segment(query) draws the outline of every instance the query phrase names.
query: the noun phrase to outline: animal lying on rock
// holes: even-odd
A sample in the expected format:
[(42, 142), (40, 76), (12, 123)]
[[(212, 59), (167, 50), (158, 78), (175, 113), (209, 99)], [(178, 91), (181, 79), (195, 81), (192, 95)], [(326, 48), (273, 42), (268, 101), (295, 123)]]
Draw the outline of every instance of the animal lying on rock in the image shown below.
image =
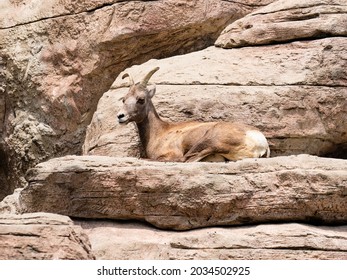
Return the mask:
[(264, 135), (255, 128), (247, 125), (237, 123), (225, 122), (190, 122), (170, 123), (161, 119), (152, 103), (152, 99), (156, 90), (155, 86), (147, 87), (147, 83), (151, 77), (160, 67), (156, 67), (147, 74), (141, 82), (135, 84), (133, 79), (128, 73), (124, 74), (122, 78), (129, 77), (130, 83), (130, 88), (127, 94), (122, 98), (123, 106), (117, 115), (119, 123), (125, 125), (131, 122), (135, 122), (137, 126), (141, 142), (149, 159), (161, 161), (189, 162), (200, 161), (233, 161), (245, 158), (255, 158), (264, 156), (269, 157), (270, 151), (268, 143)]

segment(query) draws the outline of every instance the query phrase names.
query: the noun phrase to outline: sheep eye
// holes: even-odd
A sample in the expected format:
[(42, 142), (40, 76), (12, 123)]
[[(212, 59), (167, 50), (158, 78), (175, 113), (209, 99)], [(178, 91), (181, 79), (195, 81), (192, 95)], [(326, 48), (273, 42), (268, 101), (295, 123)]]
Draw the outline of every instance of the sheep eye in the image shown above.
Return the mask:
[(137, 103), (142, 104), (146, 103), (145, 102), (145, 99), (143, 98), (139, 98), (137, 101)]

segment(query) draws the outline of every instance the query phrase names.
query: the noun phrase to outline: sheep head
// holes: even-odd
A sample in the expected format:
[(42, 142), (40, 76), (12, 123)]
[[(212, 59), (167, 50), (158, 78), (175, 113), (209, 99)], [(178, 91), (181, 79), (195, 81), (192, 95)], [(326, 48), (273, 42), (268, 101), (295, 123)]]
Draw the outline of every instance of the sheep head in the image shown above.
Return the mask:
[(149, 111), (149, 108), (151, 104), (151, 100), (154, 95), (156, 90), (155, 86), (148, 87), (147, 85), (150, 79), (155, 72), (159, 70), (159, 67), (156, 67), (149, 72), (144, 77), (141, 82), (135, 84), (134, 80), (130, 74), (126, 73), (122, 76), (123, 79), (128, 77), (130, 82), (130, 87), (128, 93), (121, 99), (123, 103), (122, 109), (118, 112), (117, 116), (119, 124), (127, 124), (131, 122), (141, 123), (146, 117)]

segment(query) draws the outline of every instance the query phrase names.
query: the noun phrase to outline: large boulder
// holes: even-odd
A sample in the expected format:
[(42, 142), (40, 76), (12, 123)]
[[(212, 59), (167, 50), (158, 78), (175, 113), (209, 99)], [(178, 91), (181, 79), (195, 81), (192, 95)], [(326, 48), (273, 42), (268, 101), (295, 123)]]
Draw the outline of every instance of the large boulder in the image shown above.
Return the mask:
[(331, 227), (321, 227), (299, 224), (272, 224), (242, 227), (216, 227), (179, 232), (160, 230), (138, 223), (123, 223), (111, 221), (75, 221), (75, 223), (80, 224), (89, 237), (96, 259), (124, 259), (128, 260), (141, 259), (161, 259), (168, 260), (174, 259), (181, 260), (200, 259), (212, 260), (210, 259), (272, 260), (276, 259), (283, 260), (297, 260), (320, 259), (345, 260), (347, 256), (347, 226)]
[(74, 259), (94, 259), (88, 238), (80, 226), (75, 226), (69, 218), (60, 215), (43, 213), (35, 213), (22, 215), (4, 214), (0, 215), (0, 260), (16, 260), (20, 259), (25, 260)]
[(226, 48), (268, 44), (282, 42), (280, 43), (302, 39), (314, 39), (324, 37), (340, 36), (345, 37), (347, 34), (347, 6), (345, 0), (307, 0), (309, 1), (293, 0), (289, 1), (285, 0), (280, 0), (266, 6), (238, 20), (231, 24), (222, 32), (215, 45)]
[[(0, 188), (0, 199), (17, 187), (26, 185), (22, 176), (29, 167), (48, 158), (61, 155), (80, 153), (84, 138), (85, 128), (89, 124), (99, 99), (122, 70), (135, 63), (141, 63), (151, 58), (165, 57), (201, 49), (212, 45), (225, 26), (262, 5), (272, 2), (271, 0), (245, 0), (238, 3), (219, 0), (187, 1), (168, 0), (144, 1), (99, 0), (93, 1), (49, 0), (40, 5), (34, 0), (27, 1), (2, 1), (0, 11), (0, 183), (5, 185)], [(5, 162), (7, 170), (1, 165)]]
[(146, 221), (160, 228), (180, 230), (219, 225), (236, 225), (285, 221), (306, 222), (325, 224), (342, 224), (347, 222), (347, 161), (337, 159), (326, 159), (312, 156), (302, 155), (301, 156), (279, 157), (268, 159), (249, 159), (227, 163), (164, 163), (147, 161), (130, 158), (118, 158), (95, 156), (71, 156), (53, 159), (38, 165), (30, 171), (27, 177), (29, 184), (20, 194), (20, 206), (24, 212), (49, 212), (83, 218), (99, 218)]
[[(272, 156), (287, 155), (305, 153), (323, 156), (334, 154), (335, 157), (347, 158), (347, 80), (347, 61), (344, 55), (347, 51), (347, 38), (336, 37), (310, 41), (294, 42), (288, 44), (232, 49), (224, 49), (213, 47), (194, 53), (158, 60), (152, 60), (139, 66), (134, 66), (126, 70), (139, 81), (148, 71), (159, 65), (160, 70), (154, 74), (151, 80), (158, 88), (153, 101), (159, 113), (165, 120), (173, 122), (186, 120), (213, 121), (217, 120), (243, 122), (259, 128), (269, 139)], [(121, 80), (122, 72), (107, 93), (101, 98), (91, 123), (87, 131), (83, 154), (117, 156), (141, 156), (137, 132), (133, 125), (122, 126), (117, 123), (116, 115), (121, 103), (120, 99), (128, 90), (126, 80)]]

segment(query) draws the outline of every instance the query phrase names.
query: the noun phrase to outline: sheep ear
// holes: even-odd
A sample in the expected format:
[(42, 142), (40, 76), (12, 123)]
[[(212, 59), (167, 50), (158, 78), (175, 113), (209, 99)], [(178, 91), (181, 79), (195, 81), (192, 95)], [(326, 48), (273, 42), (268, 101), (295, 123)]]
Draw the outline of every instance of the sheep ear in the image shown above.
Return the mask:
[(155, 95), (156, 90), (156, 86), (154, 85), (153, 85), (149, 87), (148, 90), (148, 97), (151, 98)]

